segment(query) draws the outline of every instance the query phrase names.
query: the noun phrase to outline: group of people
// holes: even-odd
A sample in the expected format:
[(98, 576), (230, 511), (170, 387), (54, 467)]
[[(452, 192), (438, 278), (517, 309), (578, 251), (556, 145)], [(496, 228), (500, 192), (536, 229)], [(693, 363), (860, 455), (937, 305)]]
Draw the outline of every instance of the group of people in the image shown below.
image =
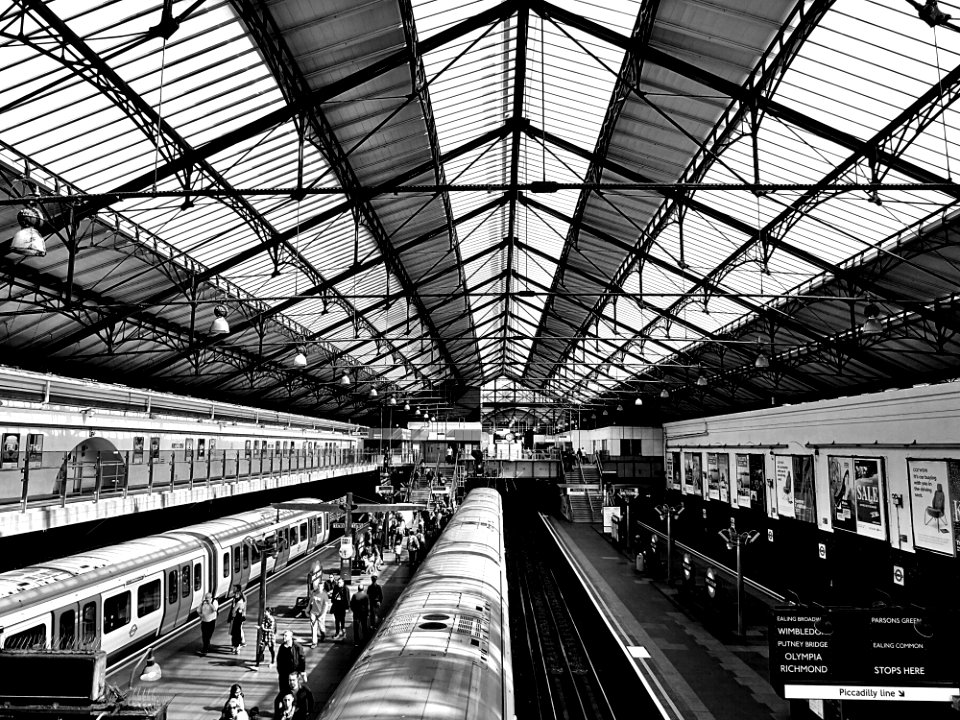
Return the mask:
[(372, 575), (369, 587), (365, 589), (360, 583), (352, 597), (341, 576), (332, 576), (325, 581), (320, 580), (321, 575), (314, 574), (310, 576), (308, 591), (310, 592), (308, 603), (312, 640), (311, 648), (326, 640), (327, 616), (330, 612), (334, 618), (334, 629), (333, 640), (346, 639), (346, 614), (348, 609), (352, 612), (354, 644), (359, 645), (367, 641), (372, 631), (378, 627), (381, 619), (381, 609), (383, 601), (383, 588), (378, 584), (378, 575)]
[(565, 471), (572, 471), (575, 465), (582, 465), (586, 457), (586, 456), (582, 447), (575, 452), (569, 447), (563, 450), (561, 454), (562, 463)]
[[(244, 623), (246, 619), (246, 602), (245, 597), (239, 585), (234, 587), (231, 597), (232, 606), (228, 618), (231, 636), (231, 653), (239, 654), (240, 649), (246, 646), (244, 630)], [(219, 610), (219, 602), (208, 592), (204, 596), (199, 609), (202, 645), (199, 654), (206, 656), (209, 652)]]
[[(278, 720), (308, 720), (313, 717), (315, 706), (314, 697), (304, 681), (303, 670), (294, 670), (279, 678), (279, 691), (273, 703), (273, 719)], [(244, 693), (241, 684), (235, 683), (229, 689), (228, 696), (221, 713), (220, 720), (249, 720), (259, 715), (259, 708), (246, 709)]]

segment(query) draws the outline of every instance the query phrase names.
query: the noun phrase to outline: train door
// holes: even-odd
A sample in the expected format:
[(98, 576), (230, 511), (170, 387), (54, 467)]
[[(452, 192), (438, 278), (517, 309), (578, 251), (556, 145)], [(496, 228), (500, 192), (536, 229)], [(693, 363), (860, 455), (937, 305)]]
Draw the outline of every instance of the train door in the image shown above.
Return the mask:
[(241, 562), (240, 579), (235, 583), (240, 585), (244, 589), (250, 581), (251, 569), (251, 545), (245, 542), (240, 544), (241, 556)]
[(189, 616), (192, 604), (193, 594), (192, 571), (192, 561), (181, 565), (179, 570), (180, 574), (179, 591), (176, 620), (176, 626), (180, 626), (184, 624)]
[(53, 624), (51, 636), (51, 647), (58, 650), (73, 649), (79, 645), (78, 627), (79, 619), (79, 603), (72, 604), (53, 612)]
[(312, 517), (307, 520), (308, 534), (308, 538), (307, 551), (308, 553), (314, 549), (317, 545), (318, 539), (318, 525), (316, 517)]
[(179, 566), (173, 566), (167, 568), (164, 572), (165, 587), (164, 608), (160, 631), (160, 635), (166, 635), (176, 627), (180, 602), (180, 570)]
[(231, 548), (230, 584), (230, 586), (227, 591), (227, 596), (232, 597), (234, 589), (238, 584), (241, 584), (241, 571), (242, 567), (241, 560), (241, 552), (240, 543)]
[(101, 600), (98, 595), (82, 600), (78, 603), (79, 611), (79, 646), (85, 650), (100, 650), (101, 626), (100, 622), (101, 612)]
[(289, 541), (288, 528), (282, 528), (277, 531), (277, 555), (274, 567), (275, 571), (285, 567), (289, 558)]

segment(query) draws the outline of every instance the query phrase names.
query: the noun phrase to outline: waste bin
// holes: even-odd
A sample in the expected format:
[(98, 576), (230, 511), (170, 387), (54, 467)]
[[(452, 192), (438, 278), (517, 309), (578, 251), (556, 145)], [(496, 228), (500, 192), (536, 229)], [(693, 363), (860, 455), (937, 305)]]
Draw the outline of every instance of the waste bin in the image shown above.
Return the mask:
[(635, 565), (637, 572), (643, 572), (645, 568), (645, 560), (642, 552), (638, 552), (636, 556)]

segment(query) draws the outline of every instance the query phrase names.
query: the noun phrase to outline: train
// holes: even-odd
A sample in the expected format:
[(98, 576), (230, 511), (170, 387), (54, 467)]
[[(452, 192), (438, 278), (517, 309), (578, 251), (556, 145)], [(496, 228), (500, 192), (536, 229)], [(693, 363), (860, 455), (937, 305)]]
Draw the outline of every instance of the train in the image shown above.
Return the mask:
[(495, 489), (477, 488), (469, 493), (379, 629), (325, 706), (319, 720), (420, 719), (503, 720), (513, 718), (515, 710), (501, 497)]
[(0, 503), (19, 501), (27, 480), (30, 499), (82, 495), (121, 489), (129, 491), (186, 482), (237, 478), (360, 462), (368, 429), (352, 424), (264, 410), (108, 384), (0, 368)]
[(0, 649), (35, 648), (101, 650), (106, 653), (108, 665), (172, 633), (196, 616), (205, 592), (224, 599), (236, 585), (244, 587), (260, 578), (261, 564), (260, 548), (271, 542), (275, 551), (267, 558), (266, 571), (268, 575), (321, 546), (330, 534), (327, 513), (266, 508), (229, 516), (7, 572), (0, 573)]

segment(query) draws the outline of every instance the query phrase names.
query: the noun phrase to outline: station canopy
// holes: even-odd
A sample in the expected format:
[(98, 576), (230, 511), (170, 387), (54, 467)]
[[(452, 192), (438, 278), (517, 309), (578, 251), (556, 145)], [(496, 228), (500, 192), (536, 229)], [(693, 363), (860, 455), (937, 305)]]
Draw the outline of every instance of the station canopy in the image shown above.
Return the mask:
[(421, 417), (511, 420), (550, 426), (654, 422), (952, 379), (957, 372), (958, 202), (960, 50), (960, 6), (908, 0), (653, 0), (644, 2), (447, 0), (0, 0), (0, 263), (0, 363), (382, 426)]

